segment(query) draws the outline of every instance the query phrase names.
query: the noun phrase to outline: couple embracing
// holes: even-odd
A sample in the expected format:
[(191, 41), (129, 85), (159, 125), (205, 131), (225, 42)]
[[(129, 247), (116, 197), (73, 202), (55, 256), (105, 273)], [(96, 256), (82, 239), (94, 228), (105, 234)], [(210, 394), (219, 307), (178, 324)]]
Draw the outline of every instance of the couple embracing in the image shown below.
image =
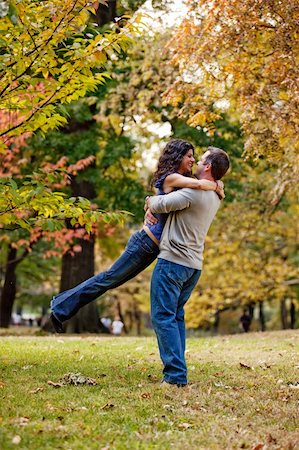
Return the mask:
[(204, 241), (211, 223), (220, 205), (220, 199), (224, 197), (222, 178), (229, 168), (229, 157), (223, 150), (210, 146), (198, 162), (194, 179), (192, 175), (192, 168), (195, 162), (193, 144), (183, 140), (172, 140), (165, 147), (159, 159), (153, 182), (158, 195), (147, 198), (145, 207), (146, 211), (145, 224), (141, 230), (132, 235), (123, 253), (108, 270), (92, 277), (73, 288), (63, 292), (54, 297), (51, 303), (51, 319), (56, 332), (63, 332), (63, 322), (73, 316), (80, 308), (104, 294), (107, 290), (118, 287), (138, 274), (147, 267), (158, 257), (158, 261), (152, 274), (151, 289), (151, 316), (158, 343), (160, 354), (163, 364), (163, 382), (184, 387), (187, 383), (187, 370), (185, 358), (185, 330), (184, 307), (200, 277), (202, 268)]

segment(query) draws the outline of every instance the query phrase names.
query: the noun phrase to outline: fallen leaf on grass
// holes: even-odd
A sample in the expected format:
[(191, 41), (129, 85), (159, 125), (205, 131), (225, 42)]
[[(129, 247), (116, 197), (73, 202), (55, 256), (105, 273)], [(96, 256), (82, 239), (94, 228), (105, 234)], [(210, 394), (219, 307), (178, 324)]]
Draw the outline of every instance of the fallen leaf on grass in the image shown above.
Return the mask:
[(267, 364), (262, 364), (264, 365), (260, 365), (260, 369), (261, 368), (264, 370), (270, 369), (271, 367), (271, 365)]
[(184, 429), (188, 429), (192, 427), (192, 424), (186, 423), (182, 423), (178, 425), (179, 428)]
[(159, 378), (153, 375), (149, 374), (148, 373), (147, 377), (151, 383), (152, 382), (155, 383), (159, 381)]
[(165, 392), (164, 398), (168, 400), (172, 400), (173, 397), (170, 395), (166, 393)]
[(49, 385), (56, 388), (59, 388), (64, 386), (64, 384), (56, 382), (54, 382), (50, 380), (46, 383)]
[(297, 382), (288, 382), (288, 387), (292, 389), (299, 389), (299, 382), (295, 381)]
[(4, 388), (5, 384), (5, 382), (4, 381), (0, 381), (0, 388)]
[(194, 405), (191, 405), (191, 408), (198, 411), (202, 411), (206, 413), (208, 412), (208, 410), (202, 406), (201, 405), (199, 402), (195, 402)]
[(34, 366), (32, 365), (26, 365), (21, 368), (24, 370), (28, 370), (32, 368)]
[(13, 444), (18, 445), (21, 441), (21, 437), (18, 435), (17, 435), (13, 437), (12, 442)]
[(289, 402), (291, 397), (288, 395), (286, 396), (285, 396), (279, 399), (280, 400), (284, 402)]
[(151, 398), (151, 394), (147, 392), (141, 394), (141, 398), (146, 399), (147, 399)]
[(224, 372), (217, 372), (213, 374), (213, 376), (218, 377), (223, 377), (225, 375)]
[(35, 394), (39, 392), (41, 392), (45, 389), (43, 387), (39, 387), (35, 389), (34, 389), (28, 392), (31, 394)]
[(21, 426), (26, 426), (28, 423), (30, 419), (29, 417), (25, 416), (23, 417), (19, 417), (17, 420), (18, 425)]
[(171, 406), (172, 405), (166, 404), (164, 406), (163, 404), (163, 409), (168, 410), (172, 412), (173, 410)]
[(214, 386), (223, 388), (227, 389), (231, 389), (232, 387), (228, 385), (226, 385), (222, 382), (221, 381), (219, 382), (214, 382)]
[(250, 370), (254, 370), (254, 368), (250, 366), (248, 366), (248, 365), (241, 362), (239, 363), (241, 368), (244, 368)]
[(267, 438), (267, 442), (270, 443), (276, 444), (277, 442), (276, 438), (274, 438), (270, 433)]
[(264, 445), (265, 444), (261, 444), (261, 443), (257, 445), (251, 450), (259, 450), (263, 449)]
[(106, 404), (99, 409), (109, 409), (114, 407), (116, 405), (112, 404), (106, 403), (108, 404)]
[(67, 430), (66, 426), (64, 425), (60, 425), (55, 428), (57, 430), (55, 431), (62, 432), (66, 432)]

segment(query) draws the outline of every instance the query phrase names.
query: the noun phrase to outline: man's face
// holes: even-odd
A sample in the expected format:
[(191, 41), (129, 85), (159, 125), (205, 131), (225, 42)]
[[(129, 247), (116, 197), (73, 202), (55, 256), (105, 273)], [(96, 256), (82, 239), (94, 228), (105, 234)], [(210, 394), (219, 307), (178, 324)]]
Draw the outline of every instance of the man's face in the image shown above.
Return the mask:
[(210, 153), (210, 151), (206, 151), (202, 156), (198, 162), (197, 165), (196, 174), (197, 178), (201, 178), (200, 177), (206, 169), (207, 167), (206, 159)]

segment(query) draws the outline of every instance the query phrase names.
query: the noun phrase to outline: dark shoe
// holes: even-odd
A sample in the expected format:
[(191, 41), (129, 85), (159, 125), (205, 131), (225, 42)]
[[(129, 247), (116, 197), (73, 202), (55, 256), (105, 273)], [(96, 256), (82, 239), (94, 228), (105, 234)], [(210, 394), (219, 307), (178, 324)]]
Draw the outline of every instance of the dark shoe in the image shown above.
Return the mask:
[(58, 333), (64, 333), (64, 331), (63, 324), (55, 317), (53, 313), (51, 313), (50, 318), (51, 321), (54, 328), (57, 334)]
[(186, 384), (172, 383), (168, 382), (164, 380), (160, 384), (162, 388), (175, 387), (182, 388), (187, 386)]

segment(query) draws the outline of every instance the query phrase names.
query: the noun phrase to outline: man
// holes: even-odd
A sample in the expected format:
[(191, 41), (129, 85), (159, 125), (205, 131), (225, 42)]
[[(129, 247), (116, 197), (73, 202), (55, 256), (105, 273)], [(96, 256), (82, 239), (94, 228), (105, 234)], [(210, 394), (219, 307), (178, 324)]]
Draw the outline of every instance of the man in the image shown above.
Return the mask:
[(242, 331), (247, 332), (245, 333), (249, 332), (252, 319), (248, 312), (246, 308), (243, 309), (243, 313), (241, 316), (239, 320), (240, 324), (240, 329), (241, 327)]
[[(163, 382), (180, 386), (187, 385), (187, 370), (185, 358), (185, 332), (184, 307), (200, 277), (202, 268), (204, 241), (211, 223), (220, 205), (220, 201), (215, 191), (203, 191), (191, 189), (182, 189), (163, 196), (148, 197), (147, 205), (152, 213), (171, 213), (168, 218), (163, 232), (157, 264), (153, 272), (151, 284), (151, 311), (152, 321), (157, 337), (160, 354), (164, 367), (163, 372)], [(197, 178), (213, 181), (220, 180), (229, 168), (229, 157), (223, 150), (210, 146), (198, 163), (196, 174)]]

